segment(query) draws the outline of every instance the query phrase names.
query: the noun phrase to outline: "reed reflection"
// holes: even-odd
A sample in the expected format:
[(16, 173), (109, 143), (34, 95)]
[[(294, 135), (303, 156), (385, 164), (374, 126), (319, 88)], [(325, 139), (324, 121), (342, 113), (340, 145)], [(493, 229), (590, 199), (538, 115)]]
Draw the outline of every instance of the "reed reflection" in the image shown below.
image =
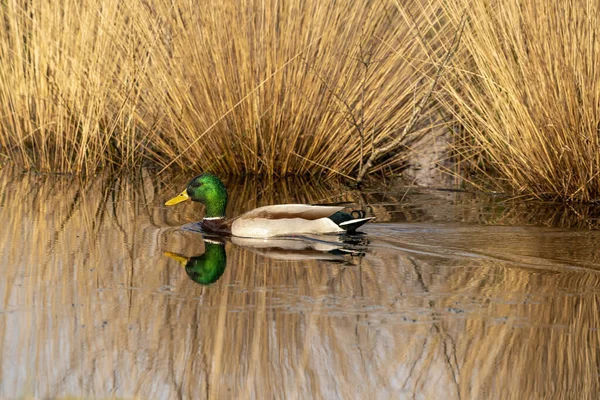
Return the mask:
[[(9, 174), (3, 170), (0, 174), (0, 275), (0, 398), (118, 397), (125, 398), (528, 398), (549, 397), (596, 398), (599, 391), (600, 261), (600, 232), (508, 226), (485, 226), (488, 215), (510, 215), (493, 205), (454, 197), (438, 198), (388, 193), (345, 191), (341, 186), (282, 182), (269, 187), (250, 181), (232, 186), (231, 216), (265, 204), (347, 201), (371, 203), (379, 222), (364, 228), (368, 235), (349, 238), (294, 238), (290, 246), (228, 241), (211, 247), (200, 234), (180, 227), (199, 218), (199, 205), (166, 210), (163, 197), (188, 180), (145, 173), (138, 179), (102, 177), (84, 183), (72, 178)], [(390, 223), (400, 211), (411, 221), (430, 221), (425, 223)], [(214, 283), (203, 286), (188, 278), (183, 261), (198, 281)], [(517, 216), (499, 223), (519, 223)], [(167, 250), (176, 256), (175, 260), (162, 254)]]

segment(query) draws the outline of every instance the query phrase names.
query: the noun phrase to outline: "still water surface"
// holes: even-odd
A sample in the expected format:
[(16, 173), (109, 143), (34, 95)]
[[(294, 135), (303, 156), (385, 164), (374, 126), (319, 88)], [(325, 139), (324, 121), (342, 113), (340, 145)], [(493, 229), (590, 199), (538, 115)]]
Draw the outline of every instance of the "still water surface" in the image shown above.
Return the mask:
[(354, 200), (378, 218), (357, 237), (305, 237), (268, 243), (261, 241), (206, 242), (191, 223), (201, 218), (202, 206), (190, 203), (168, 208), (161, 205), (184, 187), (190, 176), (140, 174), (134, 177), (101, 177), (85, 182), (69, 177), (16, 174), (0, 170), (0, 275), (0, 398), (142, 398), (146, 399), (271, 398), (383, 399), (388, 398), (595, 398), (600, 390), (600, 232), (588, 229), (597, 223), (597, 208), (578, 209), (515, 203), (499, 198), (476, 198), (468, 194), (435, 190), (373, 189), (360, 193), (332, 183), (323, 185), (304, 181), (230, 182), (229, 216), (261, 205), (285, 202), (319, 203)]

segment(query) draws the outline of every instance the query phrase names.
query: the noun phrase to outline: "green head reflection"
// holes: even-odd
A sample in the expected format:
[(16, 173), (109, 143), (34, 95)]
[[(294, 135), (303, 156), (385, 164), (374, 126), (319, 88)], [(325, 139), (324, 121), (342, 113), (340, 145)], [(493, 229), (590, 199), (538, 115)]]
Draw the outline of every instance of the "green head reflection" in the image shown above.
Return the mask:
[(175, 253), (165, 252), (164, 254), (178, 261), (185, 269), (187, 274), (193, 281), (202, 285), (208, 285), (217, 281), (225, 271), (226, 265), (226, 254), (224, 244), (219, 242), (213, 242), (205, 241), (205, 251), (202, 255), (189, 258)]

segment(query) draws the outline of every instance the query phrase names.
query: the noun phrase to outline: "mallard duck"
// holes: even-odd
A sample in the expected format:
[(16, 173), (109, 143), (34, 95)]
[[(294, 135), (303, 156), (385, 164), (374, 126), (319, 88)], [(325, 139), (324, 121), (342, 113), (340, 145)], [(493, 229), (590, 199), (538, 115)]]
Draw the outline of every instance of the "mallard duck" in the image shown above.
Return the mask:
[(225, 213), (228, 197), (226, 188), (217, 176), (207, 173), (203, 173), (190, 181), (186, 188), (177, 196), (167, 201), (164, 205), (171, 206), (189, 200), (203, 203), (206, 208), (205, 216), (201, 222), (202, 230), (208, 233), (213, 233), (219, 235), (230, 235), (242, 237), (261, 238), (299, 234), (354, 233), (361, 226), (373, 218), (369, 217), (365, 218), (364, 210), (355, 210), (350, 213), (342, 212), (343, 206), (292, 204), (275, 205), (260, 207), (243, 214), (232, 220), (225, 218)]

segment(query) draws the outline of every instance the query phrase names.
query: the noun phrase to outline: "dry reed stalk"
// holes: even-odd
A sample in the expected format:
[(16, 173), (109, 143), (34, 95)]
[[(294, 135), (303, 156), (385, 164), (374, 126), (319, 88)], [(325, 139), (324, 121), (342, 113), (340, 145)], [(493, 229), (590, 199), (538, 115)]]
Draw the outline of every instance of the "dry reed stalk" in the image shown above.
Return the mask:
[(493, 181), (499, 189), (510, 187), (515, 193), (542, 198), (555, 198), (570, 201), (598, 201), (600, 197), (600, 82), (598, 75), (600, 68), (600, 3), (592, 1), (513, 1), (457, 0), (445, 3), (445, 12), (457, 25), (461, 16), (466, 12), (469, 22), (465, 30), (461, 57), (456, 57), (452, 79), (448, 80), (446, 88), (451, 98), (447, 105), (465, 129), (465, 138), (457, 147), (457, 151), (470, 167)]

